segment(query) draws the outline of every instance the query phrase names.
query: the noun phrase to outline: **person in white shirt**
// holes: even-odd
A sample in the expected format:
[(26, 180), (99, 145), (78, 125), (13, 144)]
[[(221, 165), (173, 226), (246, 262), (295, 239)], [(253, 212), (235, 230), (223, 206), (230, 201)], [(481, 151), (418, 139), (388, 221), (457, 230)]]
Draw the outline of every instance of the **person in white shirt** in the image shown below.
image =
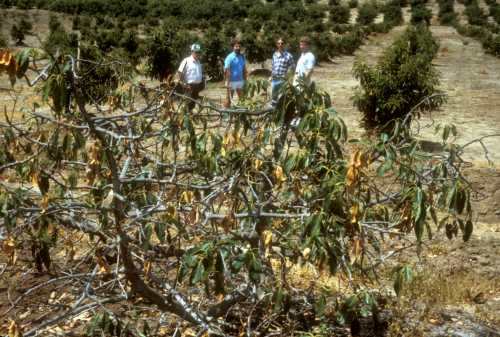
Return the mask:
[[(200, 63), (201, 46), (195, 43), (196, 44), (191, 45), (191, 55), (183, 59), (178, 69), (177, 75), (179, 80), (184, 87), (186, 96), (190, 97), (194, 100), (199, 100), (199, 94), (204, 88), (203, 68), (201, 62)], [(188, 108), (190, 112), (195, 106), (195, 102), (190, 100), (188, 103)]]
[(301, 51), (301, 55), (297, 63), (295, 73), (293, 85), (297, 87), (299, 86), (299, 79), (303, 81), (305, 84), (309, 84), (311, 80), (311, 76), (316, 62), (315, 56), (309, 51), (310, 45), (310, 41), (308, 37), (302, 37), (300, 40), (300, 44), (299, 46)]

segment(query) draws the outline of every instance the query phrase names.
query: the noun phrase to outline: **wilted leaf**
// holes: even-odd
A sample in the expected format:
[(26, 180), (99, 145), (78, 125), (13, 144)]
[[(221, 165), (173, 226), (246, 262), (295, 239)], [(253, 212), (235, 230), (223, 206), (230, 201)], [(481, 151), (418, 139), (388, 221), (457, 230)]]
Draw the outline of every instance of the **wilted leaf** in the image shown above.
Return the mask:
[(263, 161), (257, 158), (256, 158), (253, 163), (253, 167), (255, 170), (259, 170), (262, 165)]
[(277, 165), (274, 170), (274, 175), (276, 179), (276, 180), (279, 184), (287, 180), (288, 179), (284, 176), (283, 169), (281, 166)]
[(17, 253), (15, 247), (15, 241), (13, 237), (9, 236), (3, 241), (2, 247), (3, 251), (7, 255), (8, 259), (8, 264), (12, 266), (13, 264), (14, 266), (17, 260)]
[(8, 331), (8, 337), (22, 337), (22, 333), (20, 328), (16, 321), (11, 321)]

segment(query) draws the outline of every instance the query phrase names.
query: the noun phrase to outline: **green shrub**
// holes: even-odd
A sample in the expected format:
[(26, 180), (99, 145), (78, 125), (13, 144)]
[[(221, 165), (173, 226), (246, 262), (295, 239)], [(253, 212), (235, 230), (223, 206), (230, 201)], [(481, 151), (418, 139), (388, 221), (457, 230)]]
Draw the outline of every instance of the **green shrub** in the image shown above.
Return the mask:
[(332, 23), (339, 24), (346, 24), (349, 22), (350, 16), (350, 8), (344, 5), (335, 5), (330, 7), (330, 20)]
[(13, 25), (11, 29), (11, 36), (17, 45), (22, 45), (26, 34), (31, 34), (31, 30), (33, 27), (31, 22), (23, 18), (21, 20)]
[(330, 29), (334, 32), (338, 34), (344, 34), (352, 30), (353, 29), (352, 25), (346, 24), (332, 24), (330, 27)]
[(358, 0), (349, 0), (348, 4), (349, 8), (357, 8), (358, 6)]
[(482, 43), (483, 47), (487, 53), (489, 53), (497, 57), (500, 57), (500, 36), (498, 35), (494, 36), (493, 34), (488, 34)]
[(366, 2), (361, 5), (358, 10), (358, 12), (357, 23), (361, 25), (368, 25), (372, 23), (374, 21), (378, 14), (377, 5), (374, 1), (369, 1), (371, 2)]
[(350, 55), (362, 45), (365, 34), (365, 31), (361, 28), (357, 28), (345, 34), (337, 37), (333, 40), (332, 49), (333, 55), (347, 54)]
[(481, 25), (485, 24), (487, 18), (482, 8), (479, 7), (477, 0), (472, 0), (468, 5), (467, 3), (464, 13), (467, 16), (469, 24), (474, 25)]
[(456, 21), (456, 14), (454, 13), (448, 12), (443, 14), (439, 17), (440, 19), (440, 23), (443, 25), (453, 25)]
[(495, 21), (499, 26), (500, 24), (500, 4), (499, 4), (495, 2), (489, 4), (489, 14)]
[(8, 46), (7, 41), (4, 36), (0, 33), (0, 49), (2, 48), (6, 48)]
[[(414, 107), (425, 98), (436, 92), (436, 88), (439, 83), (439, 75), (432, 64), (432, 60), (438, 49), (438, 45), (427, 28), (423, 26), (410, 26), (385, 52), (375, 67), (370, 67), (363, 63), (356, 63), (353, 68), (354, 76), (360, 80), (361, 87), (357, 89), (354, 98), (354, 104), (363, 114), (362, 120), (364, 127), (368, 129), (386, 127), (391, 120), (404, 118), (410, 111)], [(424, 109), (432, 109), (443, 103), (443, 99), (437, 98), (430, 100), (430, 104), (420, 107)]]
[(226, 41), (222, 35), (217, 30), (213, 29), (208, 29), (204, 34), (202, 42), (203, 52), (203, 63), (205, 74), (215, 81), (219, 81), (223, 79), (223, 63), (225, 55), (228, 50), (228, 47)]
[(419, 24), (424, 23), (429, 26), (432, 16), (432, 11), (423, 4), (415, 4), (417, 5), (412, 5), (411, 16), (411, 23), (414, 24)]
[(43, 43), (44, 49), (53, 54), (55, 54), (58, 50), (60, 54), (75, 54), (78, 42), (77, 41), (78, 38), (76, 34), (68, 34), (64, 29), (62, 25), (57, 16), (51, 15), (49, 18), (49, 33), (46, 39)]
[(401, 4), (400, 0), (393, 0), (389, 1), (383, 6), (381, 10), (384, 16), (384, 23), (391, 26), (395, 26), (401, 24), (403, 21), (403, 16), (401, 8)]

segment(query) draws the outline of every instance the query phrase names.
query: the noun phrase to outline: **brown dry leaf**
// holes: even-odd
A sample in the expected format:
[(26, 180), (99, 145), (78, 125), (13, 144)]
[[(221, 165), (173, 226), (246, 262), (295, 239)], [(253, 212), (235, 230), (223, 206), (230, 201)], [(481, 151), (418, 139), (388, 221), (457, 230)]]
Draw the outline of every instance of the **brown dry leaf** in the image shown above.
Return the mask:
[(196, 336), (196, 332), (192, 329), (191, 328), (187, 328), (182, 334), (183, 337), (192, 337)]
[(258, 143), (262, 142), (264, 138), (264, 132), (263, 128), (259, 128), (257, 131), (255, 139)]
[(8, 337), (22, 337), (22, 333), (20, 328), (16, 321), (11, 321), (8, 331)]
[(354, 263), (360, 259), (362, 252), (362, 245), (361, 240), (357, 237), (356, 237), (352, 240), (351, 244), (349, 256), (350, 260), (350, 264), (353, 265)]
[(144, 269), (145, 281), (147, 281), (149, 280), (149, 276), (151, 271), (151, 261), (147, 260), (144, 264)]
[(100, 272), (105, 274), (109, 274), (111, 270), (109, 264), (99, 251), (97, 251), (95, 257), (96, 255), (96, 260), (100, 268)]
[(108, 95), (107, 104), (108, 102), (110, 112), (114, 111), (118, 105), (120, 100), (121, 99), (117, 96), (110, 95), (109, 97)]
[(186, 219), (189, 224), (194, 224), (198, 223), (200, 218), (200, 214), (199, 207), (193, 207), (188, 215)]
[(15, 241), (13, 237), (9, 236), (3, 241), (3, 243), (2, 248), (8, 258), (8, 265), (11, 266), (15, 265), (15, 264), (17, 260), (17, 252), (15, 248)]
[(223, 218), (222, 223), (223, 228), (225, 233), (229, 233), (230, 229), (234, 228), (234, 227), (236, 220), (234, 214), (231, 213)]

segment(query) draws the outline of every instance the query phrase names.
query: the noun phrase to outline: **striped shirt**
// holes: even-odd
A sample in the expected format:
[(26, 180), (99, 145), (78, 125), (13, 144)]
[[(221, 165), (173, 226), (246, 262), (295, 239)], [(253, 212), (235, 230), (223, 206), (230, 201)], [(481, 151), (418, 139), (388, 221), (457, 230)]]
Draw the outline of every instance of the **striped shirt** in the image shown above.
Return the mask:
[(287, 72), (294, 67), (294, 61), (293, 57), (289, 52), (285, 51), (281, 52), (275, 51), (272, 58), (272, 79), (281, 79), (285, 77)]

